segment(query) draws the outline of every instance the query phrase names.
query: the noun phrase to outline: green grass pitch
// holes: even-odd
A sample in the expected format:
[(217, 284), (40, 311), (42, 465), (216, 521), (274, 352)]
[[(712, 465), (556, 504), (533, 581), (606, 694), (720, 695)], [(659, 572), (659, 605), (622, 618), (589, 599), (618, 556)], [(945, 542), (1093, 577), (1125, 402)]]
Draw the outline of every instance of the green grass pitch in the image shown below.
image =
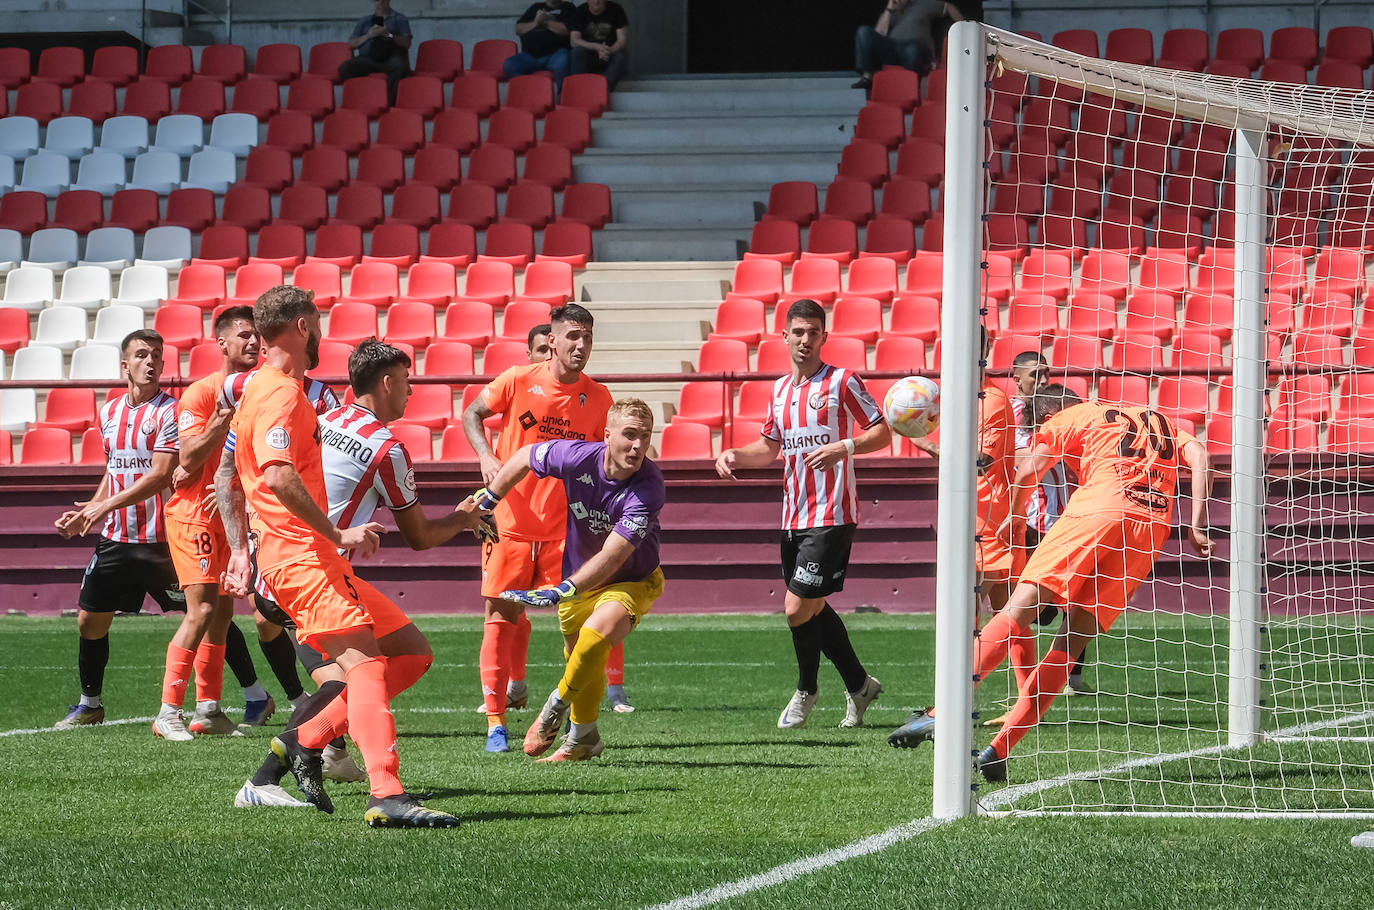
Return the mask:
[[(837, 675), (823, 666), (819, 707), (801, 731), (779, 731), (775, 720), (795, 681), (789, 637), (780, 616), (653, 616), (629, 639), (626, 685), (639, 711), (601, 718), (606, 755), (586, 764), (538, 765), (519, 753), (487, 756), (477, 694), (478, 618), (420, 616), (438, 657), (434, 670), (395, 703), (405, 784), (465, 820), (455, 831), (372, 831), (361, 823), (365, 786), (332, 784), (336, 815), (306, 810), (235, 810), (232, 795), (262, 757), (285, 712), (249, 736), (171, 744), (156, 740), (144, 722), (71, 732), (0, 735), (0, 908), (643, 907), (767, 871), (922, 817), (930, 810), (931, 751), (890, 749), (885, 735), (933, 691), (933, 617), (847, 614), (856, 650), (887, 689), (860, 730), (838, 730), (844, 701)], [(1062, 908), (1066, 907), (1367, 908), (1374, 893), (1374, 851), (1351, 849), (1349, 839), (1374, 821), (1331, 821), (1017, 817), (968, 819), (931, 830), (887, 849), (728, 900), (725, 908), (794, 908), (819, 899), (834, 907)], [(1101, 641), (1090, 681), (1132, 697), (1060, 700), (1042, 733), (1028, 736), (1011, 767), (1013, 784), (1114, 764), (1156, 748), (1180, 752), (1215, 740), (1190, 734), (1189, 725), (1215, 724), (1218, 709), (1205, 695), (1213, 688), (1214, 632), (1206, 622), (1187, 623), (1135, 614), (1130, 638)], [(1259, 802), (1288, 798), (1326, 808), (1371, 807), (1369, 746), (1331, 745), (1301, 750), (1261, 747), (1246, 761), (1212, 756), (1151, 769), (1050, 789), (1017, 807), (1077, 807), (1237, 800), (1238, 777), (1266, 782)], [(75, 621), (0, 617), (0, 732), (50, 726), (75, 698)], [(111, 720), (153, 714), (173, 619), (141, 618), (115, 622), (105, 698)], [(536, 614), (530, 669), (533, 703), (556, 682), (562, 652), (552, 616)], [(1006, 682), (994, 677), (978, 700), (984, 713), (1002, 706)], [(1367, 696), (1359, 679), (1317, 679), (1311, 686)], [(517, 741), (535, 714), (531, 709), (511, 715)], [(1293, 686), (1273, 697), (1295, 705), (1302, 689)], [(276, 687), (255, 649), (264, 685)]]

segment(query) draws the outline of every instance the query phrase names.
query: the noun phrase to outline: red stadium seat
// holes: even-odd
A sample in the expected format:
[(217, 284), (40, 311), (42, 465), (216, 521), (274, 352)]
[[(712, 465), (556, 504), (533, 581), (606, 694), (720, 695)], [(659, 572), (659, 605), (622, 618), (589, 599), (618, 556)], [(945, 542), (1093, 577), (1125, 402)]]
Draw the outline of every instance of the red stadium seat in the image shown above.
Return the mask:
[[(322, 122), (320, 145), (338, 148), (351, 155), (355, 155), (370, 144), (370, 135), (367, 117), (359, 111), (339, 109), (325, 116)], [(356, 82), (365, 80), (351, 80)]]
[(464, 71), (464, 51), (462, 43), (451, 39), (432, 38), (421, 42), (417, 48), (414, 72), (435, 77), (444, 82), (450, 82)]
[(832, 304), (838, 295), (841, 286), (840, 275), (840, 264), (837, 260), (826, 258), (804, 258), (796, 263), (791, 272), (789, 288), (780, 298), (780, 302), (790, 303), (799, 299), (811, 299), (825, 306)]
[[(1335, 414), (1337, 421), (1374, 418), (1374, 374), (1356, 374), (1343, 378), (1341, 385), (1337, 408)], [(1315, 421), (1323, 419), (1314, 416)]]
[(289, 84), (285, 110), (299, 112), (307, 115), (313, 120), (318, 120), (335, 110), (334, 78), (307, 74)]
[(411, 224), (389, 221), (376, 227), (371, 233), (368, 252), (362, 259), (363, 264), (379, 262), (389, 264), (398, 269), (408, 269), (419, 257), (419, 232), (416, 226)]
[(1259, 29), (1249, 28), (1232, 28), (1222, 30), (1218, 35), (1214, 60), (1234, 62), (1245, 66), (1251, 73), (1260, 66), (1265, 57), (1263, 33)]
[(1174, 296), (1167, 292), (1142, 287), (1131, 295), (1126, 306), (1123, 334), (1136, 336), (1149, 335), (1161, 340), (1168, 340), (1173, 334), (1177, 325), (1177, 302)]
[[(348, 154), (343, 149), (326, 146), (319, 146), (307, 150), (301, 157), (301, 172), (295, 183), (296, 187), (309, 186), (319, 187), (327, 192), (335, 192), (350, 181)], [(296, 221), (305, 220), (313, 220), (317, 214), (314, 210), (298, 215), (284, 208), (284, 214)]]
[(797, 260), (800, 254), (800, 231), (796, 224), (783, 221), (761, 221), (753, 227), (749, 248), (743, 255), (743, 259), (760, 258), (774, 259), (784, 264), (789, 264)]
[[(426, 229), (438, 222), (441, 217), (439, 190), (433, 186), (419, 183), (410, 183), (397, 188), (393, 196), (391, 213), (387, 216), (387, 224), (405, 225), (415, 229)], [(383, 224), (376, 229), (379, 230), (387, 225)]]
[(499, 191), (503, 190), (516, 181), (516, 157), (513, 151), (505, 147), (492, 145), (483, 145), (475, 149), (469, 158), (467, 175), (465, 179), (469, 183), (481, 183)]
[(476, 259), (476, 233), (471, 225), (442, 222), (429, 230), (424, 252), (419, 259), (421, 263), (428, 261), (441, 261), (458, 268), (465, 268)]
[(787, 181), (775, 184), (770, 188), (768, 204), (764, 214), (764, 220), (785, 220), (805, 227), (818, 216), (818, 194), (816, 184), (804, 181)]
[(215, 219), (214, 195), (212, 191), (204, 188), (185, 188), (176, 190), (168, 195), (166, 216), (160, 220), (160, 224), (184, 227), (193, 233), (199, 233), (208, 227)]
[(898, 176), (891, 179), (882, 186), (880, 214), (904, 218), (913, 223), (922, 223), (931, 214), (930, 189), (926, 183)]
[(875, 347), (873, 368), (877, 371), (915, 371), (925, 369), (927, 365), (926, 344), (920, 338), (888, 335), (879, 339)]
[(593, 255), (593, 242), (590, 228), (583, 224), (572, 222), (556, 222), (545, 227), (540, 251), (535, 260), (556, 261), (564, 263), (576, 269), (584, 268)]
[(866, 344), (874, 344), (882, 332), (882, 303), (874, 298), (855, 296), (844, 296), (836, 300), (829, 333), (831, 339), (845, 337), (857, 339)]
[(484, 245), (478, 260), (494, 260), (508, 263), (516, 268), (524, 268), (534, 257), (534, 239), (533, 230), (526, 224), (498, 223), (487, 228)]
[(1159, 372), (1163, 366), (1163, 357), (1162, 346), (1158, 337), (1152, 334), (1138, 334), (1134, 335), (1123, 332), (1117, 336), (1112, 346), (1111, 365), (1112, 369), (1142, 372)]
[(553, 80), (547, 72), (537, 72), (529, 74), (517, 76), (509, 80), (504, 108), (514, 108), (528, 111), (538, 118), (554, 108), (554, 93)]
[(252, 306), (260, 295), (271, 288), (285, 284), (283, 267), (273, 262), (256, 261), (245, 264), (234, 272), (234, 294), (226, 300), (226, 305), (243, 305)]
[(177, 287), (175, 296), (167, 300), (164, 305), (172, 305), (181, 304), (198, 307), (202, 310), (210, 310), (219, 305), (227, 295), (224, 267), (218, 265), (192, 263), (183, 268), (178, 275)]
[(258, 76), (250, 76), (241, 82), (234, 88), (232, 102), (229, 108), (230, 112), (250, 114), (260, 121), (265, 121), (280, 110), (280, 96), (278, 83), (271, 79)]
[(736, 264), (730, 291), (726, 297), (739, 297), (758, 300), (769, 306), (776, 302), (783, 289), (783, 263), (769, 259), (746, 259)]
[(1054, 296), (1023, 291), (1017, 293), (1011, 300), (1005, 330), (1016, 335), (1039, 338), (1043, 342), (1059, 334), (1058, 303)]
[(387, 87), (385, 79), (370, 77), (348, 79), (344, 82), (342, 96), (338, 109), (358, 112), (369, 120), (375, 119), (390, 107), (387, 96)]
[(460, 158), (457, 150), (445, 146), (431, 145), (417, 151), (413, 159), (413, 168), (409, 183), (430, 186), (438, 192), (447, 192), (460, 180)]
[(1354, 333), (1354, 302), (1351, 295), (1332, 290), (1321, 289), (1311, 294), (1301, 309), (1301, 326), (1303, 330), (1328, 333), (1343, 338), (1349, 338)]
[(174, 112), (198, 117), (208, 121), (225, 112), (226, 108), (224, 84), (213, 79), (194, 77), (181, 86)]
[(749, 348), (743, 341), (729, 338), (714, 338), (703, 342), (698, 355), (698, 373), (742, 373), (749, 372)]
[(294, 177), (292, 165), (291, 154), (283, 149), (267, 146), (260, 146), (251, 150), (245, 161), (245, 170), (240, 185), (260, 186), (270, 192), (279, 192), (293, 181)]
[(600, 117), (609, 106), (607, 86), (605, 78), (602, 74), (587, 73), (570, 75), (564, 79), (560, 95), (559, 106), (585, 111), (591, 118)]
[[(409, 418), (409, 406), (407, 412), (407, 419), (392, 422), (388, 427), (395, 439), (404, 446), (412, 462), (417, 463), (433, 462), (433, 440), (431, 428), (423, 424), (412, 422)], [(412, 394), (418, 393), (427, 386), (416, 385), (412, 387)], [(435, 386), (447, 391), (451, 392), (447, 386)]]
[(543, 184), (521, 181), (510, 187), (506, 194), (506, 203), (505, 210), (499, 220), (504, 223), (524, 224), (538, 231), (554, 219), (554, 194), (553, 189)]
[(905, 120), (902, 107), (871, 101), (859, 111), (853, 135), (856, 139), (878, 142), (890, 149), (895, 149), (906, 135)]
[(1282, 414), (1290, 418), (1295, 417), (1324, 423), (1332, 414), (1331, 397), (1332, 385), (1329, 377), (1309, 374), (1284, 377), (1280, 380), (1276, 389), (1275, 404), (1276, 417)]
[(329, 221), (316, 230), (314, 249), (309, 258), (331, 262), (340, 268), (347, 268), (357, 263), (363, 254), (362, 237), (362, 230), (358, 225), (335, 221)]
[(559, 107), (545, 115), (541, 141), (564, 147), (574, 154), (582, 152), (591, 142), (590, 116), (585, 112), (574, 108)]
[(479, 259), (466, 271), (464, 287), (461, 297), (470, 300), (480, 300), (494, 306), (505, 304), (515, 296), (514, 277), (514, 266), (507, 262), (489, 259)]
[(561, 212), (557, 220), (564, 222), (574, 222), (583, 224), (593, 229), (601, 228), (612, 219), (611, 191), (606, 185), (597, 183), (573, 183), (564, 188)]
[(1097, 338), (1073, 336), (1059, 336), (1052, 344), (1050, 358), (1051, 367), (1058, 370), (1067, 369), (1101, 369), (1104, 363), (1102, 342)]
[(1006, 334), (995, 338), (992, 343), (992, 348), (989, 360), (989, 367), (998, 370), (1010, 369), (1015, 358), (1021, 354), (1030, 351), (1039, 353), (1041, 348), (1040, 339), (1036, 337), (1011, 334)]
[(362, 340), (379, 335), (378, 329), (377, 308), (369, 303), (349, 301), (345, 300), (338, 303), (328, 313), (328, 328), (324, 335), (326, 339), (356, 347)]
[(439, 460), (446, 462), (450, 461), (459, 462), (477, 462), (477, 456), (466, 437), (463, 427), (459, 426), (450, 426), (444, 429), (441, 440)]
[(1358, 249), (1327, 247), (1317, 255), (1313, 282), (1307, 296), (1329, 293), (1338, 293), (1354, 296), (1362, 294), (1365, 288), (1365, 253)]
[(67, 109), (67, 115), (88, 117), (97, 127), (116, 114), (115, 85), (92, 77), (88, 79), (72, 87), (70, 99)]
[(504, 308), (502, 328), (497, 340), (501, 341), (526, 342), (529, 333), (535, 326), (549, 322), (551, 308), (546, 302), (535, 300), (517, 299), (512, 301)]
[(298, 155), (314, 145), (314, 126), (311, 117), (304, 112), (284, 110), (271, 117), (268, 122), (264, 145), (279, 148), (293, 155)]
[(386, 112), (378, 119), (376, 140), (372, 143), (374, 148), (383, 147), (396, 149), (405, 154), (412, 154), (425, 144), (424, 118), (414, 111), (395, 109)]
[(139, 71), (138, 51), (135, 47), (119, 45), (107, 45), (95, 48), (89, 74), (90, 78), (121, 87), (137, 78)]
[(379, 188), (384, 192), (390, 192), (406, 180), (404, 159), (399, 149), (384, 147), (374, 147), (361, 150), (357, 157), (355, 182), (366, 183)]
[(866, 182), (840, 177), (827, 186), (823, 215), (827, 217), (843, 219), (861, 226), (867, 223), (875, 214), (873, 187)]
[(294, 270), (291, 284), (314, 292), (314, 302), (322, 309), (327, 309), (333, 306), (342, 294), (341, 266), (333, 262), (325, 261), (307, 261)]
[[(93, 389), (83, 388), (62, 387), (50, 389), (47, 394), (41, 427), (59, 429), (69, 435), (82, 433), (96, 423), (97, 417), (95, 393)], [(67, 441), (70, 450), (70, 437)]]
[(387, 322), (385, 340), (388, 344), (403, 343), (418, 349), (426, 348), (437, 335), (435, 306), (421, 302), (398, 302), (387, 308), (386, 315)]
[(1039, 250), (1032, 251), (1022, 264), (1019, 290), (1026, 293), (1046, 295), (1058, 301), (1063, 301), (1068, 297), (1072, 275), (1072, 263), (1069, 255)]
[(267, 189), (258, 186), (233, 184), (229, 186), (223, 198), (222, 215), (216, 223), (237, 226), (251, 232), (256, 232), (270, 221), (272, 216), (270, 195)]
[(436, 76), (421, 74), (417, 74), (401, 79), (397, 86), (396, 104), (392, 108), (412, 111), (420, 114), (427, 119), (433, 116), (444, 107), (443, 81)]
[(894, 105), (908, 113), (920, 102), (920, 78), (916, 73), (902, 68), (892, 67), (886, 67), (874, 74), (870, 97), (871, 101)]
[(1190, 293), (1185, 302), (1182, 324), (1184, 330), (1196, 330), (1209, 332), (1224, 342), (1230, 338), (1233, 330), (1233, 317), (1234, 303), (1230, 296), (1219, 294)]
[(29, 81), (32, 75), (31, 70), (32, 66), (31, 53), (27, 47), (9, 47), (0, 49), (0, 86), (6, 90), (13, 89)]
[(19, 349), (28, 345), (31, 339), (30, 326), (30, 316), (27, 310), (17, 307), (0, 307), (0, 351), (12, 355)]
[(1365, 454), (1374, 452), (1374, 418), (1355, 418), (1348, 420), (1336, 420), (1331, 423), (1328, 430), (1327, 450), (1334, 454), (1348, 455), (1353, 454)]
[(457, 299), (445, 309), (445, 325), (443, 339), (462, 342), (474, 348), (484, 348), (495, 335), (493, 306), (480, 300)]
[(1219, 370), (1223, 367), (1222, 344), (1218, 337), (1205, 329), (1184, 329), (1178, 333), (1173, 342), (1172, 359), (1174, 367), (1180, 369), (1200, 369)]
[(680, 392), (676, 411), (672, 417), (673, 422), (695, 423), (712, 428), (723, 429), (729, 385), (722, 382), (684, 382)]
[(1275, 30), (1270, 37), (1269, 59), (1293, 62), (1301, 66), (1304, 70), (1311, 69), (1318, 57), (1319, 41), (1316, 31), (1309, 27), (1284, 27)]
[(58, 427), (39, 426), (28, 430), (21, 441), (19, 465), (68, 465), (72, 463), (72, 434), (69, 430)]
[(525, 299), (541, 301), (551, 306), (558, 306), (572, 299), (574, 292), (572, 268), (568, 263), (547, 260), (543, 261), (535, 260), (524, 272), (525, 281), (521, 297)]
[(328, 218), (328, 205), (326, 187), (303, 182), (285, 188), (281, 194), (281, 207), (282, 215), (277, 219), (277, 223), (297, 226), (306, 231), (318, 229)]
[(1109, 295), (1081, 290), (1072, 297), (1068, 308), (1066, 334), (1073, 336), (1081, 336), (1099, 339), (1111, 338), (1117, 332), (1117, 301)]
[(334, 221), (354, 225), (365, 230), (372, 228), (383, 220), (385, 215), (382, 189), (373, 185), (358, 183), (351, 183), (339, 189), (335, 204)]
[(1148, 65), (1154, 62), (1153, 33), (1147, 28), (1115, 28), (1108, 33), (1105, 50), (1105, 59), (1114, 61), (1140, 65)]
[(497, 216), (497, 201), (496, 190), (488, 184), (468, 182), (459, 184), (452, 189), (449, 195), (448, 213), (443, 222), (468, 225), (481, 231), (494, 222)]
[(1325, 37), (1324, 60), (1347, 62), (1366, 69), (1374, 60), (1374, 34), (1368, 26), (1342, 26), (1329, 29)]
[(1361, 91), (1365, 89), (1365, 83), (1363, 67), (1355, 64), (1342, 61), (1324, 62), (1318, 66), (1313, 81), (1315, 85), (1338, 88), (1343, 88)]
[(279, 84), (288, 84), (302, 75), (302, 55), (299, 45), (288, 43), (274, 43), (260, 46), (255, 53), (253, 72), (254, 76), (267, 78)]
[(943, 148), (946, 131), (946, 114), (943, 100), (928, 102), (917, 107), (912, 113), (910, 136), (915, 139), (928, 141)]
[(1191, 71), (1200, 72), (1209, 60), (1209, 42), (1208, 33), (1202, 29), (1184, 28), (1174, 28), (1166, 31), (1163, 36), (1158, 59), (1162, 61), (1168, 61)]
[(437, 340), (424, 347), (424, 362), (422, 374), (434, 376), (468, 376), (475, 374), (473, 346), (462, 342), (443, 340)]
[(911, 221), (905, 218), (888, 215), (877, 215), (866, 227), (864, 247), (859, 256), (859, 261), (869, 258), (881, 258), (889, 260), (896, 264), (902, 264), (909, 261), (915, 250), (915, 241), (914, 228)]
[(436, 306), (444, 305), (451, 301), (456, 292), (456, 270), (452, 264), (438, 261), (420, 261), (408, 271), (406, 292), (401, 299), (410, 302), (421, 302)]
[(311, 47), (308, 55), (307, 74), (328, 79), (332, 82), (338, 82), (338, 67), (352, 56), (352, 52), (345, 41), (316, 43)]
[(913, 294), (902, 294), (894, 298), (890, 316), (889, 336), (910, 337), (920, 340), (924, 344), (933, 344), (940, 332), (940, 304), (938, 298)]
[(469, 72), (484, 73), (499, 79), (503, 79), (503, 62), (518, 51), (516, 42), (506, 39), (488, 39), (474, 43)]
[[(751, 345), (756, 345), (768, 330), (764, 312), (764, 305), (761, 301), (742, 297), (731, 296), (726, 298), (717, 308), (712, 330), (711, 336), (739, 340)], [(23, 323), (27, 329), (27, 315)]]
[(848, 263), (857, 256), (858, 249), (857, 230), (853, 222), (840, 218), (820, 217), (808, 229), (806, 250), (801, 254), (801, 259), (816, 258), (832, 259), (843, 265)]
[(225, 85), (232, 85), (243, 79), (247, 73), (246, 52), (242, 46), (231, 44), (218, 44), (204, 47), (201, 53), (198, 75), (218, 82)]
[(774, 337), (770, 338), (766, 337), (759, 344), (756, 371), (776, 375), (788, 372), (791, 368), (791, 355), (784, 340)]
[(397, 299), (400, 295), (398, 269), (393, 263), (375, 262), (362, 262), (351, 271), (349, 289), (340, 302), (363, 302), (375, 307), (384, 306)]
[(918, 139), (909, 139), (899, 147), (896, 168), (893, 176), (919, 181), (932, 186), (939, 184), (943, 178), (944, 166), (944, 158), (943, 147), (939, 144), (928, 140)]
[(48, 223), (49, 228), (65, 228), (80, 234), (85, 234), (101, 226), (103, 219), (103, 199), (99, 192), (91, 190), (67, 190), (57, 197), (53, 218)]
[(164, 45), (149, 48), (146, 55), (144, 70), (144, 78), (153, 78), (172, 86), (180, 85), (193, 75), (192, 49), (188, 46), (180, 45)]
[(170, 92), (166, 83), (146, 75), (126, 86), (124, 100), (120, 112), (125, 115), (142, 116), (152, 124), (171, 111), (171, 101)]
[(1307, 69), (1300, 64), (1289, 60), (1271, 59), (1260, 68), (1258, 78), (1263, 81), (1289, 83), (1303, 85), (1307, 83)]
[(1100, 57), (1097, 33), (1087, 29), (1073, 29), (1058, 32), (1054, 35), (1051, 43), (1057, 47), (1090, 57)]
[(1316, 367), (1336, 367), (1344, 365), (1345, 360), (1342, 342), (1339, 337), (1322, 332), (1299, 331), (1293, 335), (1292, 360), (1296, 365)]
[(700, 423), (680, 422), (672, 422), (664, 427), (658, 449), (658, 459), (663, 460), (676, 460), (709, 459), (714, 457), (710, 427)]
[(890, 303), (897, 290), (898, 282), (896, 263), (890, 259), (879, 257), (875, 258), (861, 258), (852, 263), (847, 271), (846, 282), (846, 293), (857, 296), (872, 297), (885, 304)]
[(498, 80), (488, 73), (473, 71), (469, 71), (455, 79), (452, 85), (451, 107), (457, 109), (471, 112), (479, 117), (487, 117), (500, 106), (498, 90)]
[(62, 89), (57, 83), (38, 81), (32, 81), (19, 87), (11, 115), (30, 117), (38, 121), (40, 126), (46, 126), (53, 118), (61, 116), (63, 112)]
[(229, 225), (213, 225), (203, 231), (200, 238), (200, 249), (192, 263), (210, 263), (219, 265), (225, 269), (233, 269), (246, 262), (249, 254), (247, 233), (243, 228)]
[(572, 181), (572, 157), (568, 149), (559, 145), (540, 142), (533, 147), (525, 154), (522, 180), (541, 183), (558, 190)]
[(880, 143), (854, 139), (843, 149), (837, 175), (864, 181), (875, 187), (885, 182), (889, 176), (888, 149)]
[(411, 396), (406, 404), (404, 423), (422, 426), (431, 431), (441, 430), (453, 421), (453, 388), (445, 384), (413, 384), (411, 388)]

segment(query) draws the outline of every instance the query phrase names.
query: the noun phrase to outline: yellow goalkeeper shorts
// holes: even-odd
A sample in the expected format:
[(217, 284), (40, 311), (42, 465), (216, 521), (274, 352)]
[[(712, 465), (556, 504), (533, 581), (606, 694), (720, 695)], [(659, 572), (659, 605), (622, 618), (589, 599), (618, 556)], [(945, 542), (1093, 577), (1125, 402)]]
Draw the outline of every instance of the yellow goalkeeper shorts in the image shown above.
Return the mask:
[(601, 605), (609, 603), (620, 604), (631, 617), (636, 626), (642, 617), (649, 613), (657, 599), (662, 596), (665, 580), (661, 568), (657, 568), (643, 580), (617, 583), (579, 595), (562, 602), (559, 606), (559, 620), (561, 632), (566, 636), (576, 635), (586, 621)]

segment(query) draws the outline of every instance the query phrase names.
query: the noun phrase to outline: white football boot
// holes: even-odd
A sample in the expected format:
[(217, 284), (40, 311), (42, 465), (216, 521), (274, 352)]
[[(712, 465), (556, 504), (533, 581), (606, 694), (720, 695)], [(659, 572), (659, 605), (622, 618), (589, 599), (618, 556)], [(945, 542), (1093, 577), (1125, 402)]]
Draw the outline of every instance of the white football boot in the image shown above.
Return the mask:
[(777, 726), (782, 729), (792, 729), (799, 728), (805, 724), (817, 700), (817, 693), (807, 693), (798, 689), (793, 695), (779, 717)]
[(871, 703), (877, 699), (882, 690), (882, 685), (875, 677), (867, 676), (859, 692), (853, 693), (846, 692), (846, 711), (845, 716), (839, 724), (839, 728), (856, 728), (862, 726), (865, 712)]

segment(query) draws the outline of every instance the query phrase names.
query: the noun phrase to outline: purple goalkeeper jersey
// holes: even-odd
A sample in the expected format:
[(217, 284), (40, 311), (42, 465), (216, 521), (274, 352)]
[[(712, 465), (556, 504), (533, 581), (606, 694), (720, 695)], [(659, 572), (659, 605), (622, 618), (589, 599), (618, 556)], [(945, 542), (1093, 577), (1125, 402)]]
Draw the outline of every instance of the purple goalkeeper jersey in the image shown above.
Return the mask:
[(608, 480), (603, 468), (606, 443), (557, 440), (538, 444), (531, 452), (530, 467), (538, 477), (554, 476), (562, 480), (568, 503), (568, 512), (562, 576), (566, 578), (601, 551), (608, 536), (614, 532), (634, 544), (634, 552), (605, 584), (645, 580), (659, 565), (660, 512), (665, 500), (665, 486), (660, 469), (646, 457), (637, 473), (623, 480)]

